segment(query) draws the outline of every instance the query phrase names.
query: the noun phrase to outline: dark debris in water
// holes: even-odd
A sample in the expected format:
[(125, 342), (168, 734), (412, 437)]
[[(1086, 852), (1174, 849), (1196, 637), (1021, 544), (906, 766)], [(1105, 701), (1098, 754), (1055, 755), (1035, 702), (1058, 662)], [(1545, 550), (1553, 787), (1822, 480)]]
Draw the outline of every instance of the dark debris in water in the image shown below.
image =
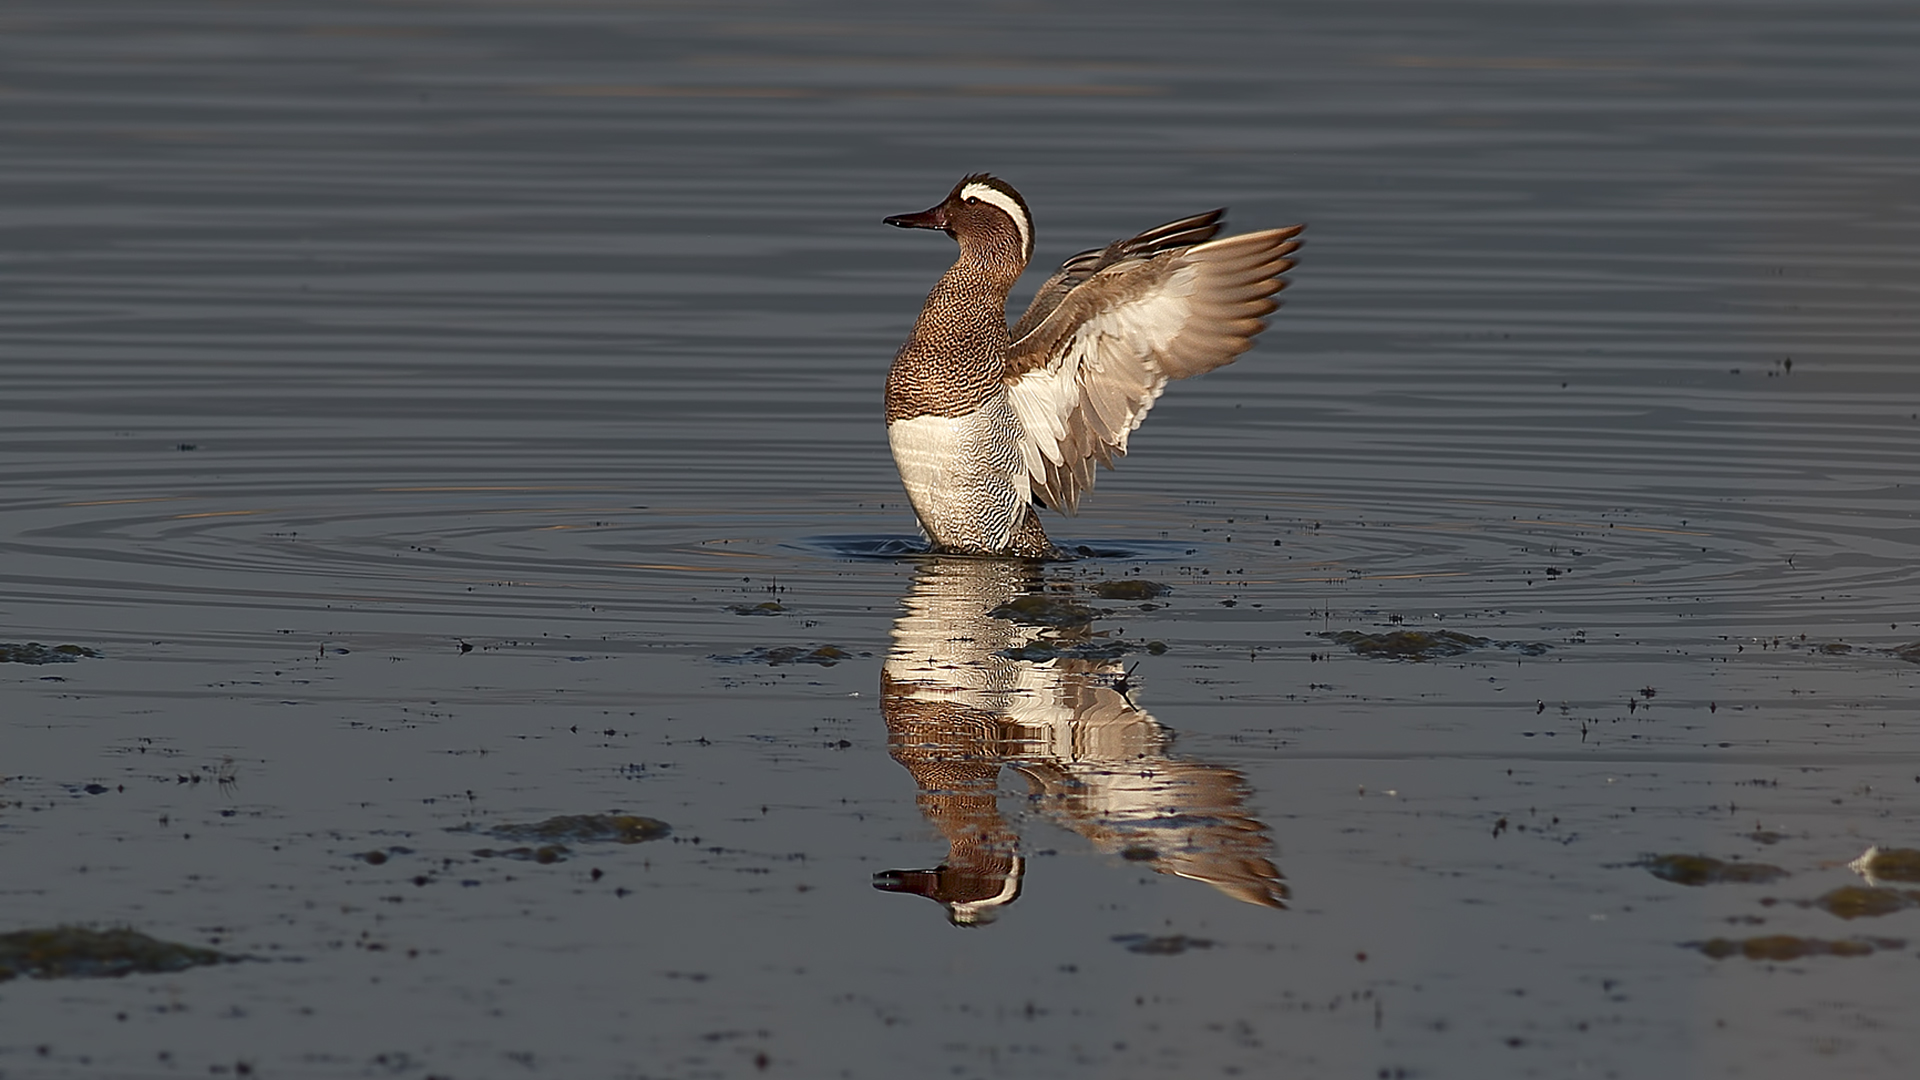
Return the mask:
[(1758, 884), (1771, 882), (1789, 875), (1788, 871), (1776, 866), (1761, 863), (1727, 862), (1706, 856), (1685, 854), (1666, 854), (1647, 858), (1641, 864), (1657, 877), (1670, 882), (1686, 886), (1700, 886), (1725, 883)]
[(564, 815), (529, 824), (506, 824), (483, 830), (484, 834), (503, 840), (550, 844), (610, 842), (624, 844), (633, 844), (664, 838), (672, 832), (668, 823), (652, 818), (627, 814), (596, 814), (592, 815)]
[(1143, 601), (1155, 599), (1171, 592), (1171, 587), (1157, 582), (1140, 579), (1126, 579), (1095, 582), (1090, 587), (1095, 596), (1104, 600), (1127, 601)]
[(1551, 647), (1542, 643), (1502, 641), (1451, 631), (1396, 630), (1380, 633), (1349, 630), (1319, 634), (1323, 638), (1348, 647), (1356, 655), (1368, 658), (1420, 661), (1447, 658), (1488, 647), (1534, 656), (1543, 655)]
[(992, 617), (1025, 625), (1058, 628), (1084, 627), (1108, 612), (1079, 603), (1069, 596), (1055, 593), (1034, 593), (1019, 597), (1001, 605), (988, 613)]
[(1131, 952), (1146, 955), (1177, 955), (1192, 949), (1211, 948), (1215, 943), (1209, 939), (1193, 937), (1182, 934), (1155, 936), (1143, 934), (1114, 935), (1112, 940), (1121, 943)]
[(72, 644), (48, 646), (38, 642), (28, 642), (24, 644), (0, 642), (0, 663), (42, 664), (75, 662), (83, 657), (94, 658), (100, 655), (96, 650)]
[(1813, 956), (1853, 957), (1870, 955), (1876, 951), (1904, 948), (1904, 940), (1888, 938), (1862, 938), (1839, 940), (1828, 940), (1783, 934), (1761, 936), (1743, 939), (1714, 938), (1703, 942), (1690, 942), (1685, 944), (1715, 960), (1739, 956), (1762, 961), (1788, 961)]
[(1834, 889), (1812, 901), (1811, 905), (1842, 919), (1851, 920), (1856, 918), (1885, 916), (1920, 904), (1920, 891), (1906, 891), (1880, 887), (1849, 885)]
[(214, 950), (162, 941), (128, 928), (101, 930), (71, 926), (0, 934), (0, 982), (23, 976), (38, 979), (122, 977), (131, 974), (172, 973), (199, 966), (229, 962), (240, 959)]
[(772, 666), (797, 663), (830, 666), (851, 658), (853, 654), (832, 645), (823, 645), (810, 649), (804, 646), (759, 647), (740, 654), (715, 655), (709, 658), (719, 662), (741, 664), (766, 664)]

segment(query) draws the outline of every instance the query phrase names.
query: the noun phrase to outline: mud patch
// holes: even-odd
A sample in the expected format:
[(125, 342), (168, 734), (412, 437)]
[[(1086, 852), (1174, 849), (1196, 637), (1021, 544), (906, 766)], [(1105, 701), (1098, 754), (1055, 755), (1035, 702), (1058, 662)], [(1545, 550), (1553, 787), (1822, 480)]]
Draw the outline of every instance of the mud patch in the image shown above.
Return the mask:
[(93, 658), (100, 655), (96, 650), (72, 644), (48, 646), (38, 642), (21, 643), (0, 643), (0, 663), (45, 664), (75, 662), (84, 657)]
[(1666, 854), (1649, 857), (1640, 864), (1656, 877), (1680, 885), (1692, 887), (1723, 883), (1756, 884), (1768, 883), (1788, 876), (1788, 871), (1776, 866), (1760, 863), (1726, 862), (1706, 856), (1683, 854)]
[(21, 931), (0, 935), (0, 983), (20, 976), (39, 979), (76, 978), (115, 978), (133, 974), (172, 973), (195, 967), (235, 961), (241, 959), (214, 950), (162, 941), (130, 929), (97, 930), (69, 925), (46, 929)]
[(1492, 648), (1511, 651), (1530, 656), (1542, 655), (1551, 649), (1547, 644), (1497, 640), (1451, 631), (1396, 630), (1383, 633), (1372, 633), (1351, 630), (1318, 634), (1323, 638), (1348, 647), (1354, 654), (1368, 658), (1403, 660), (1419, 662), (1456, 656), (1482, 648)]
[(1686, 947), (1693, 948), (1713, 959), (1737, 957), (1763, 961), (1787, 961), (1814, 956), (1856, 957), (1870, 955), (1877, 951), (1904, 948), (1904, 940), (1880, 938), (1829, 940), (1788, 935), (1768, 935), (1744, 939), (1713, 938), (1707, 941), (1686, 943)]

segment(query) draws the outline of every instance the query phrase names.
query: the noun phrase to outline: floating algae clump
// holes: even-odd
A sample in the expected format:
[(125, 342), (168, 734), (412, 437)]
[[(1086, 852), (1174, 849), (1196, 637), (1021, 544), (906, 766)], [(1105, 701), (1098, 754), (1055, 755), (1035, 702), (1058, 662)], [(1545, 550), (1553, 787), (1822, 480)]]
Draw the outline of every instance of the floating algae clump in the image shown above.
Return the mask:
[(759, 647), (740, 654), (711, 656), (710, 659), (726, 663), (762, 663), (772, 666), (795, 663), (803, 663), (832, 666), (842, 660), (849, 659), (852, 654), (833, 645), (823, 645), (810, 650), (803, 646)]
[(1151, 936), (1143, 934), (1115, 935), (1112, 940), (1123, 944), (1128, 951), (1145, 955), (1177, 955), (1192, 949), (1211, 948), (1214, 944), (1212, 940), (1179, 934), (1164, 936)]
[(24, 644), (0, 642), (0, 663), (46, 664), (75, 662), (82, 657), (98, 657), (99, 653), (93, 649), (71, 644), (64, 644), (50, 647), (38, 642), (29, 642)]
[(1101, 661), (1117, 659), (1140, 647), (1121, 639), (1105, 639), (1076, 642), (1061, 642), (1041, 639), (1020, 647), (1002, 650), (995, 655), (1036, 663), (1065, 659)]
[(1870, 883), (1879, 880), (1910, 882), (1920, 882), (1920, 850), (1900, 848), (1884, 849), (1875, 846), (1869, 848), (1861, 857), (1850, 863), (1849, 867), (1868, 879)]
[(665, 837), (672, 831), (666, 822), (627, 813), (597, 815), (564, 815), (529, 824), (507, 824), (484, 830), (486, 834), (506, 841), (518, 841), (525, 845), (505, 850), (479, 849), (473, 853), (481, 858), (507, 858), (547, 864), (563, 861), (572, 851), (566, 844), (609, 842), (624, 844), (634, 844)]
[(1878, 939), (1826, 940), (1788, 935), (1770, 935), (1739, 940), (1716, 938), (1703, 942), (1687, 943), (1691, 947), (1714, 959), (1742, 956), (1753, 960), (1788, 961), (1810, 956), (1826, 955), (1849, 957), (1870, 955), (1878, 949), (1897, 949), (1904, 946), (1904, 942), (1897, 939)]
[(553, 844), (536, 847), (522, 846), (504, 850), (486, 849), (478, 849), (473, 853), (479, 858), (504, 858), (535, 862), (545, 865), (563, 861), (572, 851), (564, 845)]
[(508, 824), (486, 830), (487, 834), (503, 840), (552, 843), (578, 843), (609, 842), (632, 844), (662, 838), (671, 833), (668, 824), (659, 820), (630, 814), (604, 814), (600, 815), (566, 815), (553, 817), (534, 824)]
[(1812, 901), (1812, 905), (1843, 919), (1883, 916), (1915, 905), (1920, 899), (1920, 893), (1865, 886), (1844, 886), (1833, 890)]
[(1477, 649), (1489, 647), (1519, 652), (1530, 656), (1543, 655), (1549, 648), (1546, 644), (1495, 640), (1452, 631), (1393, 630), (1382, 634), (1348, 630), (1317, 635), (1346, 647), (1357, 655), (1369, 658), (1421, 661), (1452, 657)]
[(0, 982), (23, 976), (37, 979), (115, 977), (139, 973), (168, 973), (237, 959), (213, 950), (161, 941), (131, 929), (98, 930), (63, 925), (56, 928), (0, 934)]
[(1654, 875), (1670, 882), (1686, 886), (1726, 883), (1756, 884), (1770, 882), (1786, 876), (1788, 872), (1780, 867), (1758, 863), (1725, 862), (1707, 856), (1678, 854), (1668, 854), (1650, 857), (1641, 863)]
[(988, 613), (991, 617), (1028, 625), (1050, 627), (1075, 627), (1087, 625), (1104, 612), (1079, 603), (1065, 596), (1054, 594), (1036, 593), (1019, 597), (1001, 605)]
[(1170, 592), (1172, 588), (1161, 583), (1140, 579), (1128, 579), (1097, 582), (1091, 586), (1094, 595), (1103, 600), (1143, 601), (1157, 598)]
[(776, 601), (768, 601), (757, 604), (740, 604), (730, 605), (728, 610), (737, 615), (752, 616), (771, 616), (785, 613), (787, 609)]
[(1356, 631), (1343, 631), (1320, 635), (1339, 644), (1348, 646), (1357, 656), (1380, 658), (1422, 660), (1455, 656), (1493, 644), (1491, 639), (1449, 631), (1398, 630), (1379, 634)]

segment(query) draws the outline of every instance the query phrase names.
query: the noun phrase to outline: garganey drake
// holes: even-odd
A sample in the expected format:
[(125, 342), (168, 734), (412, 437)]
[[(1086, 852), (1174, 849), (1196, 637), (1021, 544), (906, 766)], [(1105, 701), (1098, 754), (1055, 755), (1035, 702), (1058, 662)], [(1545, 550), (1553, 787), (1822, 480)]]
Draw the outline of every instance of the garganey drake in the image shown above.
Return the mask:
[(1072, 257), (1040, 287), (1026, 312), (1010, 330), (1006, 323), (1007, 296), (1033, 254), (1033, 227), (1025, 201), (1011, 185), (988, 174), (966, 176), (939, 205), (923, 212), (885, 218), (891, 226), (942, 230), (959, 242), (959, 257), (930, 292), (912, 333), (890, 365), (885, 400), (890, 448), (920, 524), (937, 553), (1058, 558), (1035, 511), (1040, 504), (1071, 515), (1094, 482), (1093, 462), (1111, 467), (1168, 382), (1214, 370), (1250, 348), (1276, 303), (1302, 224), (1214, 239), (1221, 227), (1222, 209), (1184, 218)]

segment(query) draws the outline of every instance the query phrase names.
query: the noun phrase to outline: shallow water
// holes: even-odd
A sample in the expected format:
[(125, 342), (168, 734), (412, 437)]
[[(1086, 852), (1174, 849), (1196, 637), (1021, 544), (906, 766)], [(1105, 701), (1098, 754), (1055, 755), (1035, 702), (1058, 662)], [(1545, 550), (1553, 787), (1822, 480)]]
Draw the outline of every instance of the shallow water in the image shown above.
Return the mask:
[[(0, 663), (0, 934), (72, 923), (123, 928), (247, 959), (161, 974), (0, 982), (0, 1076), (808, 1076), (939, 1075), (1908, 1076), (1919, 1047), (1920, 911), (1847, 919), (1806, 903), (1860, 878), (1845, 865), (1869, 846), (1920, 847), (1920, 615), (1917, 18), (1903, 5), (1343, 5), (954, 7), (557, 4), (16, 4), (1, 33), (0, 641), (92, 648), (69, 663)], [(914, 539), (877, 415), (884, 366), (951, 251), (941, 237), (882, 228), (981, 168), (1016, 182), (1036, 211), (1040, 262), (1215, 204), (1245, 228), (1309, 221), (1297, 282), (1258, 348), (1229, 369), (1173, 389), (1058, 539), (1097, 554), (1040, 570), (898, 556)], [(557, 862), (504, 857), (488, 829), (613, 810), (667, 821), (666, 839), (574, 842)], [(1689, 944), (1779, 934), (1869, 944), (1872, 954), (1716, 959)], [(1423, 662), (1361, 655), (1325, 634), (1465, 634), (1487, 645)], [(1785, 878), (1685, 886), (1649, 872), (1658, 854), (1769, 863)], [(1139, 579), (1172, 589), (1148, 599), (1102, 598), (1101, 584)], [(988, 614), (1034, 590), (1057, 603)]]

